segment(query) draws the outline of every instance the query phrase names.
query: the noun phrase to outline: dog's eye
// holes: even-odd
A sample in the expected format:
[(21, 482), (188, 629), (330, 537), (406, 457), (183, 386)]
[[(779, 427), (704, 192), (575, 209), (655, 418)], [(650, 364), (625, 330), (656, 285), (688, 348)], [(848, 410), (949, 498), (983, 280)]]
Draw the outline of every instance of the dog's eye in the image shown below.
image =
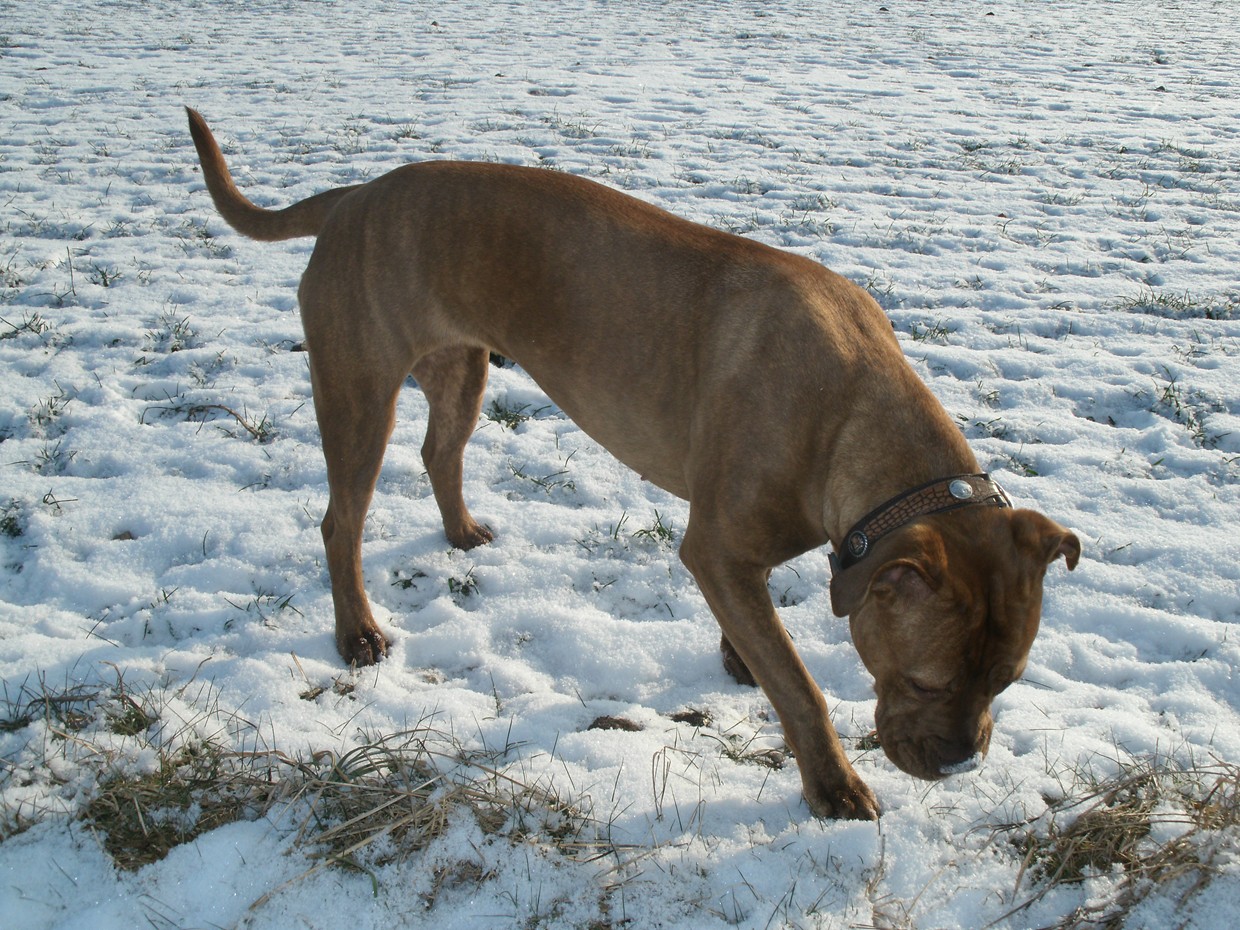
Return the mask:
[(935, 699), (946, 693), (946, 689), (930, 685), (924, 682), (919, 682), (909, 677), (907, 681), (909, 689), (918, 699), (927, 701)]

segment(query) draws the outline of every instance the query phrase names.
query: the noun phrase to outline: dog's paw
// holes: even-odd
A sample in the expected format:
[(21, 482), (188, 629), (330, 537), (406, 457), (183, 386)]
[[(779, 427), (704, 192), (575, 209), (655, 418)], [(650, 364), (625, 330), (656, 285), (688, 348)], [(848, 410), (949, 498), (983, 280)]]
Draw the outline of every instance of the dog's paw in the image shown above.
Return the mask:
[(852, 775), (845, 784), (834, 789), (816, 793), (816, 797), (812, 797), (806, 791), (806, 798), (815, 816), (823, 819), (878, 820), (881, 812), (877, 799), (872, 790), (859, 777)]
[(448, 533), (449, 540), (456, 549), (468, 550), (494, 541), (494, 533), (487, 527), (474, 521), (470, 522), (458, 530)]
[(346, 636), (338, 637), (337, 642), (338, 651), (347, 664), (357, 667), (369, 666), (378, 663), (387, 653), (387, 641), (378, 627), (361, 630)]
[(722, 636), (720, 644), (724, 668), (739, 684), (752, 687), (758, 687), (758, 682), (726, 636)]

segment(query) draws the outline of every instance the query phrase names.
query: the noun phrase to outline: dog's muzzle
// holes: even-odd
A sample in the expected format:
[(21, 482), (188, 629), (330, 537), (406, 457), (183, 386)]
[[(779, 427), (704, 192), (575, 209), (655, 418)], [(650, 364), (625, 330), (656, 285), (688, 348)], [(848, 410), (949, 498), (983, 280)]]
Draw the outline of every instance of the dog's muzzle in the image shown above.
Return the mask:
[(976, 752), (968, 758), (957, 763), (940, 766), (940, 772), (943, 776), (947, 776), (971, 772), (979, 768), (983, 763), (985, 756), (983, 752)]

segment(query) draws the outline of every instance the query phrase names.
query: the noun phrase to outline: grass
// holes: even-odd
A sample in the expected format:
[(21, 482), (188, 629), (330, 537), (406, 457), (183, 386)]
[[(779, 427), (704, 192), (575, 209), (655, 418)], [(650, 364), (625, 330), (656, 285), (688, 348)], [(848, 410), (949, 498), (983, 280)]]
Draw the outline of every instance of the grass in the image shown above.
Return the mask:
[(57, 392), (40, 401), (28, 414), (28, 418), (33, 427), (45, 435), (52, 429), (66, 411), (72, 399), (63, 387), (56, 383)]
[(23, 334), (43, 335), (51, 328), (51, 324), (36, 311), (16, 322), (12, 322), (6, 319), (0, 318), (0, 333), (0, 340), (14, 339)]
[(198, 334), (191, 324), (188, 317), (180, 317), (170, 312), (163, 312), (154, 325), (146, 331), (146, 340), (151, 351), (163, 353), (174, 353), (198, 345)]
[(1103, 778), (1079, 771), (1063, 797), (1048, 800), (1045, 814), (1000, 828), (1023, 858), (1013, 894), (1019, 895), (1027, 878), (1031, 888), (1017, 905), (992, 922), (991, 927), (1033, 905), (1057, 888), (1081, 884), (1092, 878), (1109, 876), (1114, 879), (1106, 893), (1090, 892), (1085, 902), (1051, 926), (1058, 930), (1118, 930), (1144, 901), (1161, 894), (1173, 896), (1180, 908), (1211, 883), (1220, 854), (1235, 849), (1240, 835), (1240, 766), (1222, 762), (1183, 766), (1162, 755), (1131, 759)]
[[(630, 142), (622, 126), (610, 125), (606, 109), (601, 118), (589, 112), (588, 103), (554, 115), (540, 125), (538, 114), (548, 105), (536, 101), (538, 108), (516, 120), (500, 117), (476, 124), (474, 132), (495, 132), (507, 135), (494, 143), (511, 160), (522, 160), (517, 139), (523, 125), (542, 131), (528, 134), (572, 171), (591, 171), (599, 166), (598, 158), (638, 158), (652, 162), (642, 170), (653, 178), (652, 200), (673, 200), (673, 207), (689, 204), (699, 214), (710, 211), (709, 199), (698, 204), (672, 182), (683, 178), (681, 185), (705, 185), (700, 191), (711, 193), (732, 180), (732, 189), (750, 197), (768, 196), (760, 212), (746, 199), (743, 207), (731, 198), (719, 207), (735, 219), (737, 230), (762, 229), (767, 240), (787, 231), (828, 239), (839, 227), (840, 241), (823, 243), (815, 255), (846, 263), (853, 275), (872, 275), (867, 283), (887, 308), (901, 307), (906, 301), (919, 308), (922, 295), (948, 281), (959, 281), (986, 308), (989, 302), (1017, 285), (1028, 264), (1036, 267), (1037, 276), (1054, 274), (1057, 252), (1043, 248), (1048, 244), (1058, 245), (1073, 216), (1060, 225), (1040, 219), (1039, 207), (1086, 207), (1079, 220), (1097, 219), (1097, 231), (1084, 221), (1083, 228), (1123, 243), (1132, 220), (1152, 223), (1131, 234), (1145, 241), (1156, 260), (1180, 256), (1188, 242), (1174, 232), (1160, 231), (1156, 217), (1161, 214), (1172, 231), (1183, 229), (1185, 210), (1159, 180), (1165, 174), (1172, 184), (1177, 171), (1223, 177), (1222, 166), (1210, 167), (1209, 149), (1168, 151), (1161, 161), (1153, 148), (1123, 160), (1124, 187), (1095, 184), (1097, 155), (1082, 150), (1082, 140), (1104, 137), (1089, 134), (1054, 141), (1040, 130), (1033, 133), (1032, 144), (999, 132), (988, 142), (961, 142), (967, 164), (1013, 193), (1002, 205), (1015, 219), (1004, 228), (1009, 238), (996, 242), (995, 224), (986, 214), (955, 212), (971, 198), (954, 198), (952, 182), (934, 180), (944, 195), (921, 203), (919, 200), (894, 200), (900, 193), (871, 196), (858, 186), (855, 168), (844, 164), (847, 148), (818, 136), (800, 137), (792, 129), (782, 130), (775, 139), (749, 130), (712, 130), (713, 122), (701, 117), (693, 127), (669, 124), (663, 141), (655, 130), (634, 132)], [(108, 832), (139, 836), (130, 845), (138, 845), (163, 830), (166, 834), (159, 846), (184, 842), (215, 824), (210, 814), (194, 819), (195, 806), (210, 810), (212, 797), (232, 801), (232, 808), (247, 818), (286, 809), (305, 817), (304, 848), (322, 852), (325, 866), (371, 870), (380, 857), (405, 849), (408, 855), (418, 851), (418, 837), (433, 835), (435, 819), (475, 813), (471, 801), (441, 806), (440, 799), (469, 786), (479, 786), (483, 798), (494, 797), (494, 779), (456, 759), (463, 767), (450, 777), (444, 757), (429, 757), (417, 740), (449, 757), (456, 751), (450, 738), (428, 732), (403, 740), (369, 738), (353, 755), (284, 757), (264, 747), (259, 755), (242, 757), (228, 743), (157, 743), (158, 767), (136, 774), (128, 764), (156, 738), (152, 731), (160, 722), (150, 702), (129, 694), (124, 698), (105, 688), (93, 693), (68, 688), (23, 701), (6, 717), (0, 701), (0, 724), (15, 731), (42, 726), (53, 732), (46, 750), (54, 754), (70, 747), (94, 747), (114, 766), (100, 771), (99, 803), (90, 822), (102, 836), (105, 824), (115, 824)], [(0, 309), (8, 319), (0, 320), (0, 343), (8, 353), (53, 341), (45, 334), (51, 324), (34, 309), (53, 319), (57, 331), (76, 335), (82, 345), (73, 351), (91, 352), (96, 345), (84, 322), (86, 315), (58, 314), (53, 305), (71, 298), (75, 287), (82, 300), (108, 301), (106, 315), (113, 316), (115, 326), (126, 325), (126, 346), (135, 343), (149, 355), (203, 348), (190, 320), (180, 314), (155, 322), (150, 300), (134, 294), (137, 285), (144, 283), (137, 266), (118, 259), (88, 255), (75, 245), (73, 251), (59, 251), (60, 264), (41, 269), (33, 262), (56, 256), (55, 238), (76, 239), (77, 230), (67, 221), (57, 221), (53, 215), (40, 235), (45, 239), (35, 242), (35, 228), (18, 227), (15, 242), (31, 241), (19, 254), (0, 256)], [(1073, 786), (1043, 819), (1012, 828), (1013, 840), (1005, 849), (1012, 862), (1023, 862), (1029, 855), (1021, 885), (1024, 894), (1034, 894), (1044, 887), (1078, 885), (1087, 877), (1107, 870), (1139, 874), (1145, 853), (1157, 853), (1157, 844), (1150, 838), (1150, 829), (1157, 833), (1160, 808), (1142, 812), (1131, 796), (1120, 793), (1095, 816), (1078, 816), (1071, 800), (1095, 791), (1092, 783)], [(145, 233), (149, 223), (139, 208), (136, 219), (114, 221), (102, 210), (94, 236), (134, 236), (132, 250), (147, 255), (156, 272), (156, 290), (176, 286), (169, 275), (166, 286), (161, 280), (168, 271), (177, 271), (182, 252), (217, 264), (219, 256), (229, 254), (226, 242), (236, 242), (201, 198), (194, 214), (209, 220), (177, 227), (183, 218), (175, 213), (157, 223), (159, 240)], [(1192, 284), (1191, 270), (1178, 274), (1176, 268), (1145, 280), (1167, 283), (1116, 302), (1114, 316), (1128, 315), (1126, 325), (1140, 331), (1163, 325), (1159, 319), (1234, 320), (1239, 295), (1222, 293), (1228, 284)], [(454, 128), (438, 122), (433, 112), (422, 129), (411, 123), (377, 127), (357, 117), (345, 124), (345, 132), (313, 147), (303, 153), (311, 156), (310, 165), (283, 176), (291, 183), (316, 174), (314, 165), (333, 153), (346, 157), (372, 149), (376, 164), (383, 159), (382, 132), (389, 132), (392, 141), (418, 143), (404, 146), (412, 159), (441, 148), (446, 155), (472, 157), (469, 140), (453, 136)], [(96, 393), (86, 389), (85, 375), (77, 380), (82, 397), (69, 404), (52, 377), (59, 369), (50, 367), (39, 392), (12, 412), (12, 422), (22, 424), (27, 414), (39, 439), (49, 439), (39, 461), (50, 475), (67, 469), (89, 478), (93, 464), (71, 461), (72, 449), (83, 443), (71, 433), (62, 447), (56, 441), (67, 422), (90, 422)], [(1196, 443), (1210, 442), (1210, 423), (1221, 429), (1222, 420), (1191, 389), (1196, 375), (1185, 368), (1178, 384), (1170, 376), (1149, 378), (1147, 368), (1134, 368), (1129, 381), (1144, 388), (1146, 408), (1158, 407), (1158, 423), (1176, 422), (1175, 431), (1192, 430)], [(648, 510), (625, 498), (613, 505), (629, 507), (635, 518), (626, 524), (626, 515), (609, 526), (605, 516), (581, 545), (591, 551), (601, 547), (605, 556), (618, 553), (637, 563), (647, 556), (662, 557), (659, 547), (674, 547), (678, 530), (656, 511), (651, 521)], [(23, 492), (26, 502), (2, 503), (18, 491), (0, 497), (0, 548), (30, 549), (35, 543), (55, 543), (56, 533), (49, 521), (39, 519), (61, 508), (49, 492), (39, 513), (39, 497), (53, 482)], [(241, 438), (264, 442), (271, 424), (264, 418), (251, 417), (239, 404), (185, 403), (190, 398), (178, 395), (164, 414), (226, 428)], [(560, 500), (573, 490), (572, 477), (581, 482), (577, 467), (568, 472), (567, 460), (540, 463), (519, 459), (498, 469), (507, 482), (536, 498), (553, 495)], [(1088, 252), (1100, 248), (1083, 237), (1071, 263), (1092, 279), (1116, 270), (1112, 283), (1087, 283), (1090, 293), (1104, 287), (1106, 294), (1127, 293), (1150, 268), (1127, 258), (1125, 253)], [(813, 152), (819, 139), (832, 167), (809, 174), (812, 184), (835, 183), (840, 175), (843, 204), (838, 205), (813, 191), (798, 195), (806, 182), (780, 175), (775, 191), (766, 190), (775, 176), (773, 165), (793, 157), (791, 149), (803, 140)], [(947, 323), (937, 318), (937, 302), (926, 297), (918, 318), (901, 337), (909, 341), (959, 345), (953, 351), (968, 352), (977, 337), (968, 330), (976, 321), (967, 314), (952, 315)], [(1021, 474), (1036, 474), (1035, 466), (1052, 474), (1062, 458), (1055, 449), (1039, 449), (1037, 460), (1028, 459), (1009, 436), (1009, 406), (980, 415), (972, 430), (994, 438), (1011, 440), (1011, 468)], [(437, 868), (427, 897), (427, 907), (454, 889), (485, 884), (492, 879), (485, 867), (474, 862), (449, 863)], [(919, 171), (908, 173), (911, 188), (919, 177), (941, 178), (944, 170), (959, 170), (937, 162), (944, 156), (928, 134), (894, 141), (902, 152), (919, 152), (918, 158), (902, 158), (899, 162)], [(119, 201), (143, 205), (143, 196), (163, 202), (160, 192), (167, 182), (159, 172), (150, 178), (132, 168), (116, 174)], [(893, 246), (932, 253), (944, 259), (933, 273), (938, 283), (919, 285), (917, 268), (882, 254), (867, 256), (865, 242), (853, 249), (859, 237), (886, 252)], [(108, 380), (111, 360), (98, 351), (99, 366), (80, 366), (83, 371), (98, 371), (106, 398), (132, 396), (134, 417), (156, 389), (145, 387), (126, 395), (135, 377)], [(310, 610), (290, 595), (253, 591), (253, 599), (236, 599), (235, 610), (263, 618), (282, 614), (288, 619), (294, 603)], [(447, 585), (451, 593), (473, 604), (476, 590), (467, 562), (448, 569), (458, 577), (447, 580), (445, 572), (424, 585), (439, 596)], [(712, 133), (718, 138), (740, 141), (758, 157), (777, 151), (779, 158), (750, 159), (737, 146), (720, 147), (710, 158), (696, 157), (692, 148), (676, 149), (668, 144), (689, 145)], [(541, 414), (526, 407), (494, 405), (492, 419), (505, 429), (521, 430), (521, 423)], [(877, 216), (889, 214), (892, 204), (911, 203), (920, 207), (904, 214), (888, 232), (866, 237)], [(1211, 204), (1209, 197), (1195, 197), (1191, 209), (1209, 221), (1203, 222), (1203, 231), (1220, 224), (1219, 211), (1236, 208)], [(201, 388), (210, 381), (184, 360), (158, 368), (156, 373), (195, 379)], [(169, 179), (179, 195), (186, 168), (175, 166), (184, 152), (169, 147), (159, 153), (173, 171)], [(118, 140), (110, 154), (96, 142), (95, 156), (116, 158), (119, 164), (142, 142), (139, 135), (127, 145)], [(1060, 163), (1066, 170), (1041, 172), (1040, 159), (1048, 147), (1065, 156)], [(65, 156), (53, 139), (42, 142), (33, 153), (49, 163)], [(169, 593), (160, 587), (166, 583), (170, 590), (180, 579), (158, 574), (139, 591)], [(1064, 297), (1080, 302), (1087, 294), (1070, 286), (1077, 270), (1064, 276)], [(1095, 202), (1116, 203), (1121, 221), (1113, 223), (1094, 207)], [(326, 679), (316, 697), (326, 703), (344, 695)], [(742, 762), (752, 745), (727, 736), (730, 751)], [(420, 583), (416, 569), (396, 577), (397, 588), (410, 588)], [(697, 742), (704, 755), (717, 755), (726, 751), (709, 739)], [(1018, 273), (1010, 286), (1000, 282), (996, 268), (1010, 268)], [(546, 141), (567, 138), (586, 143), (577, 148), (556, 147)], [(933, 221), (913, 223), (918, 216), (951, 216), (946, 226)], [(963, 239), (961, 226), (982, 228), (976, 241)], [(255, 277), (254, 295), (271, 284), (272, 275)], [(103, 733), (125, 742), (121, 756), (102, 737)], [(1036, 332), (1037, 322), (1016, 311), (1011, 316)], [(60, 291), (47, 301), (34, 292), (49, 290), (53, 279)], [(6, 168), (20, 168), (20, 152), (9, 152)], [(1069, 379), (1049, 371), (1044, 375), (1052, 387)], [(212, 392), (191, 398), (196, 401), (228, 401)], [(202, 317), (192, 304), (182, 304), (200, 328)], [(33, 460), (40, 442), (29, 444), (23, 455)], [(847, 128), (854, 135), (866, 129), (864, 119)], [(787, 589), (773, 593), (782, 604), (791, 601)], [(228, 268), (213, 269), (218, 278), (234, 277)], [(993, 241), (995, 262), (982, 264)], [(128, 255), (127, 251), (99, 251), (99, 256)], [(393, 817), (413, 818), (389, 829)], [(889, 142), (866, 143), (879, 153)], [(1091, 861), (1083, 861), (1082, 849), (1093, 849)], [(61, 384), (75, 383), (72, 375), (61, 375)], [(1018, 293), (1017, 304), (1036, 302)], [(34, 354), (20, 360), (33, 369)], [(230, 782), (237, 792), (229, 796), (223, 786)], [(36, 398), (47, 402), (30, 409), (29, 403)], [(443, 133), (442, 141), (422, 134)], [(580, 522), (588, 526), (595, 519), (592, 515)], [(9, 779), (9, 772), (0, 769), (0, 779)], [(1008, 183), (1024, 175), (1027, 183)], [(868, 172), (881, 178), (886, 169)], [(64, 187), (58, 201), (74, 188)], [(986, 286), (977, 268), (985, 268)], [(153, 327), (145, 343), (144, 327)], [(1080, 164), (1079, 175), (1067, 169)], [(1012, 87), (1001, 88), (1000, 93), (1013, 93)], [(278, 783), (283, 794), (268, 786)], [(15, 797), (6, 793), (5, 806)], [(268, 186), (280, 183), (276, 174)], [(964, 300), (948, 294), (947, 301)], [(1008, 305), (995, 299), (995, 308)], [(359, 817), (354, 827), (343, 827)], [(527, 162), (536, 156), (524, 152)], [(891, 915), (899, 916), (893, 902)], [(866, 748), (864, 739), (855, 748)]]
[(474, 568), (470, 567), (460, 579), (454, 576), (448, 578), (447, 583), (450, 594), (458, 600), (471, 597), (479, 593), (479, 586), (474, 574)]
[[(303, 616), (302, 612), (292, 604), (294, 593), (281, 595), (256, 585), (254, 596), (247, 602), (239, 603), (227, 597), (222, 598), (225, 602), (245, 615), (254, 615), (264, 624), (271, 624), (274, 620), (275, 616), (285, 611), (289, 611), (299, 616)], [(231, 620), (226, 626), (231, 625)]]
[(171, 850), (211, 830), (242, 819), (254, 819), (264, 805), (265, 784), (252, 778), (226, 777), (226, 756), (207, 743), (161, 756), (156, 772), (138, 775), (118, 773), (101, 781), (97, 791), (80, 816), (102, 840), (104, 847), (119, 869), (132, 871), (165, 857)]
[(21, 503), (14, 498), (0, 508), (0, 535), (15, 539), (25, 535), (25, 522)]
[[(94, 776), (87, 801), (70, 816), (90, 827), (119, 869), (132, 871), (163, 858), (173, 849), (225, 824), (266, 817), (285, 826), (314, 863), (299, 879), (328, 866), (359, 869), (370, 874), (375, 867), (420, 852), (460, 816), (472, 817), (487, 835), (552, 848), (573, 856), (593, 847), (591, 819), (552, 787), (513, 774), (501, 764), (511, 748), (470, 750), (446, 733), (422, 723), (407, 730), (370, 738), (346, 752), (315, 750), (294, 756), (264, 745), (238, 750), (224, 734), (233, 729), (257, 729), (236, 719), (220, 721), (217, 707), (204, 707), (194, 719), (180, 720), (164, 706), (167, 695), (134, 695), (118, 671), (115, 684), (54, 689), (42, 680), (0, 700), (0, 733), (31, 731), (31, 744), (41, 740), (44, 755), (34, 766), (6, 765), (0, 778), (6, 786), (58, 779), (54, 771), (70, 757)], [(0, 804), (0, 842), (57, 812), (31, 807), (6, 791)], [(345, 695), (338, 681), (332, 691)], [(153, 755), (153, 763), (136, 763)]]
[[(610, 825), (594, 818), (589, 795), (567, 796), (549, 781), (531, 777), (510, 762), (515, 747), (470, 747), (424, 720), (392, 734), (361, 734), (357, 745), (344, 750), (308, 749), (293, 754), (265, 743), (258, 725), (221, 712), (211, 700), (190, 699), (191, 713), (172, 709), (185, 692), (134, 692), (117, 669), (114, 684), (52, 686), (42, 679), (0, 699), (0, 734), (29, 734), (26, 747), (42, 753), (13, 755), (0, 774), (0, 842), (49, 817), (71, 818), (90, 829), (119, 869), (133, 872), (213, 830), (232, 823), (266, 819), (304, 856), (305, 870), (254, 903), (259, 907), (289, 886), (326, 869), (342, 869), (367, 875), (379, 893), (382, 866), (416, 858), (465, 817), (489, 838), (582, 863), (610, 857), (619, 863), (640, 861), (658, 849), (620, 845), (608, 840)], [(1184, 904), (1206, 889), (1240, 838), (1240, 767), (1222, 762), (1184, 766), (1162, 756), (1128, 760), (1101, 777), (1084, 770), (1074, 773), (1038, 815), (990, 827), (992, 843), (1018, 866), (1008, 905), (989, 925), (1019, 924), (1023, 915), (1056, 890), (1090, 886), (1080, 904), (1050, 925), (1057, 930), (1118, 930), (1138, 908), (1155, 897)], [(789, 756), (756, 734), (714, 731), (709, 713), (694, 708), (671, 716), (715, 744), (716, 755), (737, 764), (781, 769)], [(674, 746), (658, 751), (650, 762), (657, 809), (668, 816), (684, 816), (668, 787), (700, 768), (702, 751)], [(446, 892), (479, 889), (497, 876), (483, 861), (436, 861), (424, 898), (428, 909)], [(879, 912), (910, 926), (916, 903), (896, 898), (885, 886), (881, 857), (866, 894)], [(64, 787), (64, 805), (38, 809), (9, 788), (41, 783)], [(352, 686), (341, 675), (329, 689), (338, 698), (351, 698)], [(71, 785), (58, 773), (73, 765), (89, 776)], [(688, 812), (690, 827), (699, 821), (701, 798)], [(329, 688), (305, 690), (301, 698), (314, 701)], [(606, 717), (591, 726), (612, 729), (620, 724)], [(618, 926), (604, 915), (599, 927)]]
[(496, 397), (484, 411), (484, 416), (490, 421), (510, 430), (514, 430), (523, 423), (535, 417), (548, 408), (544, 406), (532, 410), (529, 404), (516, 405)]
[(657, 508), (654, 512), (653, 522), (648, 526), (639, 529), (632, 534), (632, 539), (648, 541), (662, 547), (675, 548), (676, 536), (674, 529), (669, 522), (665, 522)]
[(154, 411), (163, 416), (183, 415), (187, 422), (210, 422), (221, 417), (229, 418), (244, 430), (244, 435), (228, 428), (221, 428), (226, 435), (236, 438), (243, 438), (247, 436), (260, 444), (265, 444), (274, 440), (277, 435), (273, 421), (265, 414), (260, 418), (256, 419), (243, 409), (239, 411), (226, 405), (215, 403), (190, 403), (186, 402), (145, 408), (139, 419), (141, 423), (147, 423), (147, 414)]
[(1109, 307), (1122, 312), (1143, 314), (1173, 319), (1233, 320), (1240, 316), (1240, 294), (1231, 293), (1203, 296), (1198, 296), (1186, 291), (1179, 293), (1148, 288), (1133, 296), (1115, 299)]
[(630, 551), (633, 546), (648, 549), (675, 549), (678, 537), (674, 526), (656, 509), (650, 524), (630, 532), (627, 528), (631, 517), (626, 511), (622, 512), (618, 520), (604, 528), (596, 526), (576, 541), (579, 546), (591, 554), (601, 550), (606, 555), (614, 556), (621, 552)]
[(756, 745), (761, 734), (757, 731), (746, 735), (725, 732), (721, 736), (710, 733), (703, 734), (719, 743), (721, 756), (736, 764), (755, 765), (776, 770), (781, 769), (787, 762), (789, 752), (785, 749)]
[(12, 465), (23, 465), (42, 475), (56, 476), (65, 474), (69, 466), (78, 453), (74, 450), (65, 449), (62, 440), (58, 440), (54, 443), (46, 441), (35, 452), (32, 458), (13, 462)]
[(230, 256), (232, 252), (229, 246), (218, 241), (205, 222), (192, 218), (184, 220), (180, 226), (171, 229), (171, 234), (178, 242), (183, 253), (189, 256), (200, 250), (212, 257), (219, 258)]
[(909, 325), (909, 334), (914, 342), (933, 342), (943, 344), (948, 342), (947, 337), (955, 331), (948, 322), (940, 319), (932, 323), (922, 324), (912, 320)]
[(1153, 412), (1160, 414), (1184, 425), (1195, 445), (1203, 449), (1215, 449), (1228, 433), (1218, 432), (1210, 427), (1208, 420), (1211, 414), (1226, 408), (1220, 403), (1210, 401), (1198, 391), (1186, 388), (1169, 368), (1163, 365), (1163, 376), (1155, 385)]
[[(575, 492), (577, 488), (574, 480), (564, 477), (570, 473), (568, 467), (542, 476), (532, 475), (526, 471), (524, 467), (516, 465), (509, 461), (507, 466), (513, 477), (530, 483), (549, 496), (560, 489), (569, 492)], [(572, 457), (571, 453), (564, 461), (565, 466)]]

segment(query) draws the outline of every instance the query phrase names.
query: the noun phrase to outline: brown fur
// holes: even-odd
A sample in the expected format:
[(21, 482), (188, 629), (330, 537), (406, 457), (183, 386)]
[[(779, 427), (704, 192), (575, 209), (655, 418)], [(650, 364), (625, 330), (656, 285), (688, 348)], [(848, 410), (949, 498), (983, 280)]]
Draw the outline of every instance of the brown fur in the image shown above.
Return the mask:
[[(346, 662), (378, 662), (387, 646), (363, 592), (361, 530), (393, 422), (397, 392), (411, 371), (429, 399), (430, 417), (422, 453), (449, 541), (464, 549), (490, 541), (492, 532), (472, 518), (462, 497), (462, 453), (480, 413), (490, 349), (515, 360), (578, 425), (642, 476), (691, 503), (681, 552), (722, 629), (728, 671), (761, 685), (775, 707), (800, 766), (806, 800), (817, 816), (876, 818), (875, 796), (850, 767), (830, 720), (826, 704), (775, 613), (765, 581), (772, 566), (841, 536), (854, 521), (890, 496), (935, 478), (980, 470), (955, 425), (906, 363), (886, 316), (866, 292), (810, 260), (692, 223), (597, 184), (559, 173), (503, 165), (435, 162), (405, 166), (361, 186), (329, 191), (277, 212), (254, 207), (236, 188), (207, 125), (191, 110), (190, 125), (210, 194), (224, 218), (244, 235), (259, 239), (318, 236), (298, 292), (331, 494), (323, 530), (335, 604), (337, 645)], [(924, 519), (888, 537), (847, 598), (858, 649), (877, 680), (879, 733), (895, 764), (926, 778), (986, 746), (992, 693), (1019, 673), (1036, 629), (1044, 568), (1060, 552), (1074, 566), (1080, 543), (1063, 528), (1031, 512), (976, 508)], [(944, 686), (932, 699), (906, 694), (910, 668)]]

